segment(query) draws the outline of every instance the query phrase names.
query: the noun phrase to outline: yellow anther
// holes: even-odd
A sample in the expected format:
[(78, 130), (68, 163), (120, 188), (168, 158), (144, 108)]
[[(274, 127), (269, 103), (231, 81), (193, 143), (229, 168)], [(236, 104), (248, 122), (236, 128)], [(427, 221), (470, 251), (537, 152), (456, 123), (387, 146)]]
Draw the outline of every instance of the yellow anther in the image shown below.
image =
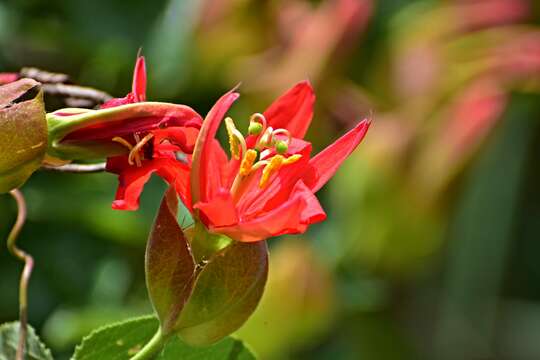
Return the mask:
[(298, 161), (303, 156), (299, 154), (296, 154), (289, 157), (284, 160), (284, 165), (289, 165), (294, 163)]
[(246, 151), (246, 153), (240, 165), (240, 167), (239, 174), (242, 176), (246, 176), (251, 172), (253, 164), (257, 158), (257, 154), (258, 155), (256, 151), (252, 149)]
[(229, 116), (225, 120), (226, 128), (228, 133), (230, 148), (231, 156), (236, 159), (239, 160), (242, 153), (242, 157), (246, 152), (246, 145), (245, 140), (242, 134), (236, 128), (233, 121)]
[(262, 189), (266, 187), (273, 173), (277, 172), (281, 167), (282, 166), (285, 159), (282, 155), (275, 155), (270, 161), (264, 168), (262, 172), (261, 178), (259, 183), (259, 187)]
[(230, 147), (230, 152), (232, 157), (238, 160), (240, 156), (239, 151), (239, 144), (234, 132), (235, 127), (233, 121), (229, 116), (225, 120), (226, 127), (228, 135)]

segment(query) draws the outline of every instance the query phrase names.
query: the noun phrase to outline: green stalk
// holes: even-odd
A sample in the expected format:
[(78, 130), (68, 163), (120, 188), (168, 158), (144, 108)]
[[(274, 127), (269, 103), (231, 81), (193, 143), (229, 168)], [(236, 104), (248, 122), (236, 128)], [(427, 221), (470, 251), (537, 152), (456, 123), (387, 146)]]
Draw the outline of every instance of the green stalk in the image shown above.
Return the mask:
[(160, 327), (151, 340), (134, 356), (129, 359), (132, 360), (149, 360), (154, 359), (158, 355), (165, 345), (169, 337), (163, 334)]
[(33, 258), (28, 254), (16, 246), (16, 240), (26, 220), (26, 206), (24, 198), (22, 194), (19, 190), (16, 189), (9, 192), (17, 202), (18, 209), (18, 213), (16, 221), (7, 239), (7, 247), (11, 254), (25, 263), (23, 271), (21, 275), (19, 289), (19, 311), (20, 323), (19, 340), (16, 355), (16, 360), (24, 360), (25, 349), (27, 334), (27, 328), (28, 314), (27, 316), (28, 302), (27, 289), (33, 266)]

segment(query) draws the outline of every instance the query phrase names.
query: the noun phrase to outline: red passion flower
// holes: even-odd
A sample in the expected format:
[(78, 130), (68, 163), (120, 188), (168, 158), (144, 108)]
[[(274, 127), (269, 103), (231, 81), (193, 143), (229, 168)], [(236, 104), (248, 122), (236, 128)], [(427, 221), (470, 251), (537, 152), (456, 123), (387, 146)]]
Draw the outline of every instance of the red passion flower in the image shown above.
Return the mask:
[[(327, 216), (314, 194), (333, 176), (341, 164), (363, 139), (370, 125), (370, 120), (363, 120), (354, 128), (314, 157), (311, 156), (312, 145), (303, 139), (312, 119), (315, 96), (310, 83), (305, 81), (296, 85), (279, 98), (263, 113), (256, 113), (251, 117), (247, 137), (237, 130), (231, 117), (224, 120), (229, 137), (231, 159), (229, 159), (215, 138), (216, 133), (226, 113), (239, 94), (232, 90), (220, 98), (208, 114), (202, 126), (194, 149), (191, 176), (191, 208), (195, 219), (202, 222), (210, 232), (226, 235), (238, 241), (252, 242), (283, 234), (303, 233), (310, 224), (324, 220)], [(184, 199), (189, 197), (181, 194)]]

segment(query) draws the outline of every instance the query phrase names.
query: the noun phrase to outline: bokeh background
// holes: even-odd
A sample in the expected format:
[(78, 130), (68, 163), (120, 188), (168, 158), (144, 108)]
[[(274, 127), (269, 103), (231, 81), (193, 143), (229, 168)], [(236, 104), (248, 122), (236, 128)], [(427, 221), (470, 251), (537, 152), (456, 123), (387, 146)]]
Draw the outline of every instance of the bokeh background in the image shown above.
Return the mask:
[[(373, 116), (374, 122), (365, 141), (319, 195), (328, 213), (328, 221), (311, 227), (308, 234), (271, 239), (271, 267), (268, 287), (258, 311), (238, 333), (264, 359), (540, 359), (540, 3), (535, 0), (168, 0), (0, 1), (0, 71), (17, 71), (26, 65), (69, 74), (76, 83), (95, 87), (121, 97), (130, 90), (132, 66), (140, 46), (147, 59), (150, 99), (189, 104), (204, 115), (221, 94), (240, 82), (243, 96), (232, 111), (234, 118), (244, 122), (251, 113), (263, 110), (274, 98), (297, 81), (309, 78), (318, 95), (315, 119), (307, 136), (319, 150), (364, 117)], [(166, 185), (154, 178), (143, 194), (141, 210), (133, 213), (110, 210), (117, 182), (111, 174), (73, 175), (40, 171), (22, 188), (29, 205), (29, 220), (20, 237), (20, 245), (35, 255), (36, 265), (30, 288), (30, 320), (60, 359), (67, 358), (80, 338), (98, 325), (151, 311), (144, 284), (143, 261), (147, 233)], [(21, 265), (2, 250), (0, 254), (0, 323), (17, 318), (17, 286)], [(0, 197), (0, 238), (5, 238), (15, 216), (15, 205), (8, 195)]]

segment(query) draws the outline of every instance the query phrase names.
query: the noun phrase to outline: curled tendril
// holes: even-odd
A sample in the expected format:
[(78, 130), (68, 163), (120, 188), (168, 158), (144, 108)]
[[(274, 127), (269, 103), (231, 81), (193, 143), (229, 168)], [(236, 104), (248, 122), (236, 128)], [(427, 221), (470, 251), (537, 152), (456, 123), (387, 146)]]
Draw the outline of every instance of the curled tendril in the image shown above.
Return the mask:
[(19, 311), (20, 323), (19, 340), (16, 355), (16, 360), (24, 360), (24, 356), (27, 333), (27, 329), (28, 315), (27, 317), (28, 299), (27, 290), (34, 262), (32, 257), (24, 251), (20, 249), (16, 246), (16, 240), (26, 220), (26, 204), (23, 195), (19, 190), (16, 189), (9, 192), (17, 203), (18, 213), (15, 224), (13, 225), (12, 229), (7, 238), (7, 247), (10, 253), (17, 258), (25, 263), (23, 271), (21, 275), (19, 289)]

